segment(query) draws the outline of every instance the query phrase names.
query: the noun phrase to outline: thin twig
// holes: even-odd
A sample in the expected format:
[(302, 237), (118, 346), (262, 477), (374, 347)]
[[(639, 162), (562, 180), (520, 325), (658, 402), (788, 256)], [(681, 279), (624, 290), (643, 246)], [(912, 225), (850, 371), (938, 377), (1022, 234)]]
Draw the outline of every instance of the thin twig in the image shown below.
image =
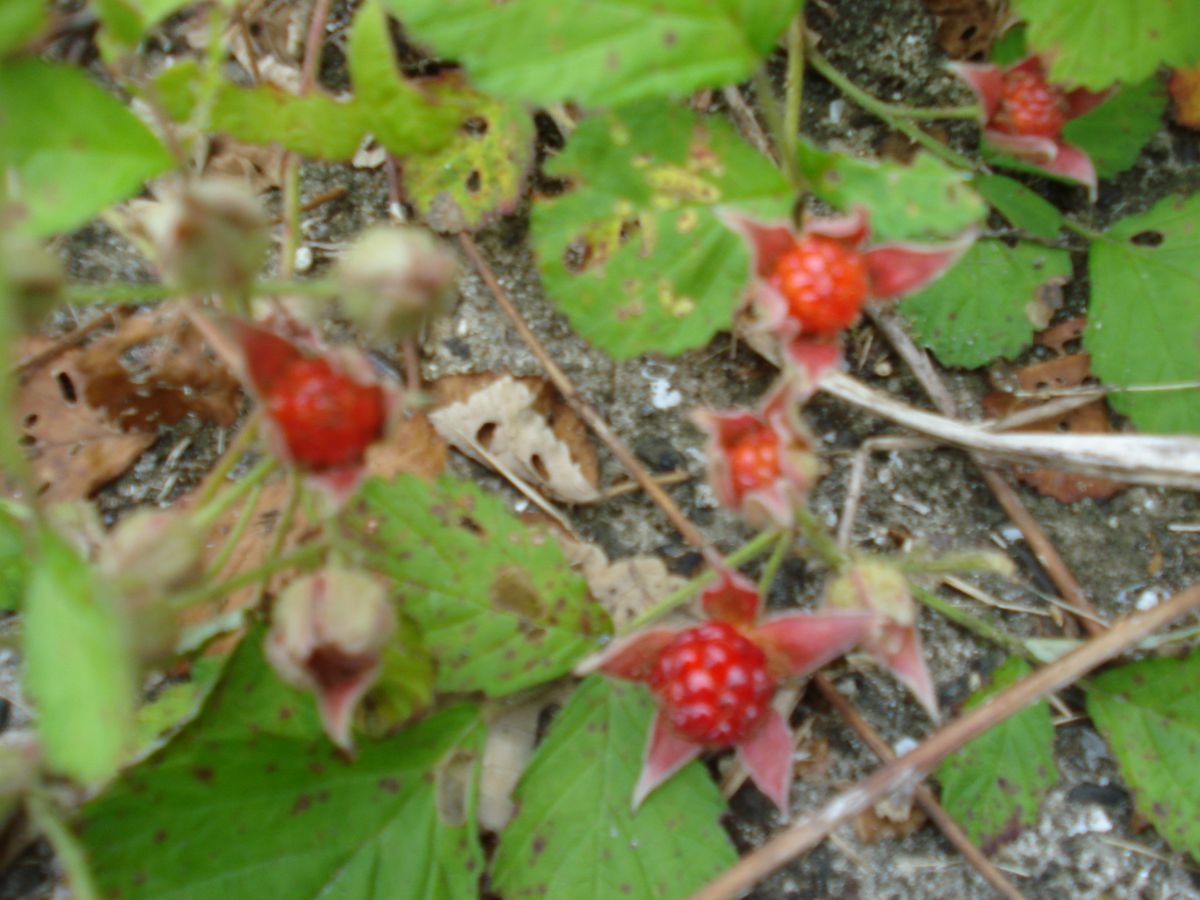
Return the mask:
[(913, 750), (875, 771), (871, 776), (833, 798), (813, 814), (801, 820), (746, 857), (693, 896), (693, 900), (730, 900), (823, 840), (840, 823), (869, 808), (892, 792), (910, 790), (945, 757), (992, 727), (1040, 699), (1071, 684), (1091, 670), (1121, 654), (1164, 625), (1200, 606), (1200, 585), (1194, 585), (1150, 611), (1120, 620), (1113, 628), (1030, 675), (941, 728)]
[[(918, 785), (914, 792), (915, 799), (948, 839), (998, 894), (1011, 900), (1023, 900), (1023, 895), (991, 862), (981, 850), (973, 844), (958, 824), (942, 807), (930, 789), (924, 785)], [(817, 673), (812, 680), (819, 691), (865, 744), (886, 764), (896, 760), (895, 753), (849, 700), (843, 696), (826, 676)]]
[(465, 232), (459, 234), (460, 245), (526, 345), (538, 360), (550, 379), (569, 406), (593, 431), (659, 507), (687, 542), (700, 550), (709, 558), (716, 559), (716, 553), (703, 534), (684, 514), (673, 500), (612, 430), (605, 420), (581, 397), (571, 380), (550, 355), (530, 328), (482, 255), (472, 237)]

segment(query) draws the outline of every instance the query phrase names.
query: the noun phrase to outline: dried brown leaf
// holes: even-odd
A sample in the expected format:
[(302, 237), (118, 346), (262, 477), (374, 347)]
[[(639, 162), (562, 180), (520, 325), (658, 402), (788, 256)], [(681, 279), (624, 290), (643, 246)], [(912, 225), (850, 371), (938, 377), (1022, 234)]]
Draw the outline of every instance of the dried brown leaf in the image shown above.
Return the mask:
[[(1018, 479), (1041, 493), (1065, 503), (1072, 503), (1085, 498), (1106, 499), (1125, 487), (1125, 483), (1104, 477), (1085, 475), (1048, 467), (1017, 467), (1013, 468)], [(1075, 353), (1028, 365), (1011, 373), (1017, 386), (1024, 391), (1033, 391), (1079, 387), (1090, 375), (1090, 359), (1087, 353)], [(1066, 432), (1082, 434), (1112, 433), (1107, 407), (1101, 399), (1063, 414), (1049, 417), (1016, 430), (1031, 432)], [(1023, 400), (1006, 391), (993, 391), (983, 398), (984, 413), (996, 419), (1021, 410), (1037, 407), (1037, 403)]]
[(88, 404), (103, 411), (124, 430), (154, 431), (161, 425), (173, 424), (192, 413), (202, 420), (227, 427), (236, 421), (241, 405), (241, 388), (235, 376), (210, 353), (203, 339), (178, 308), (165, 306), (125, 319), (114, 333), (91, 342), (78, 356), (76, 366), (84, 378), (83, 393)]
[(1192, 129), (1200, 129), (1200, 66), (1173, 70), (1168, 83), (1168, 89), (1173, 102), (1174, 118), (1179, 124)]
[(433, 479), (445, 469), (448, 451), (448, 446), (424, 413), (418, 412), (399, 422), (394, 426), (384, 440), (372, 445), (368, 450), (366, 458), (368, 476), (390, 479), (402, 473), (411, 473), (428, 480)]
[(519, 377), (504, 373), (481, 373), (443, 377), (433, 386), (437, 405), (428, 417), (438, 431), (454, 448), (488, 466), (489, 461), (477, 451), (479, 447), (510, 471), (553, 498), (570, 503), (588, 503), (600, 499), (597, 455), (584, 425), (547, 380), (531, 376)]
[[(156, 434), (142, 431), (126, 431), (103, 409), (91, 405), (86, 398), (87, 379), (78, 366), (83, 350), (71, 348), (21, 372), (17, 386), (15, 404), (21, 443), (28, 452), (40, 500), (54, 502), (86, 498), (103, 485), (123, 473), (156, 439)], [(52, 342), (42, 339), (30, 339), (19, 343), (17, 357), (31, 357), (49, 347)]]
[(670, 573), (661, 559), (648, 555), (638, 556), (612, 561), (598, 547), (563, 538), (560, 542), (571, 565), (582, 573), (594, 598), (608, 613), (615, 626), (620, 627), (651, 607), (684, 584), (686, 580)]
[(1002, 3), (997, 0), (925, 0), (927, 9), (939, 20), (936, 38), (939, 47), (953, 59), (965, 60), (982, 57), (990, 47), (1002, 23)]

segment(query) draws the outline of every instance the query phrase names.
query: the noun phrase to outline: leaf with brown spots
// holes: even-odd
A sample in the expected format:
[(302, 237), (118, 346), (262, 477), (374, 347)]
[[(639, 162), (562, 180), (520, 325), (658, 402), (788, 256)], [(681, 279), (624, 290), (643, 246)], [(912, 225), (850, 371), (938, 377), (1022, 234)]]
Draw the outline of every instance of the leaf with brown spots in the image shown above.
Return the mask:
[(465, 116), (454, 140), (436, 151), (407, 157), (403, 169), (403, 178), (408, 197), (433, 230), (445, 233), (475, 230), (514, 210), (523, 193), (526, 177), (534, 159), (535, 127), (531, 116), (523, 106), (488, 97), (470, 90), (455, 77), (442, 84), (431, 87), (430, 91), (447, 105), (462, 108)]
[(1174, 848), (1200, 861), (1200, 770), (1195, 763), (1200, 753), (1200, 691), (1195, 690), (1200, 678), (1200, 652), (1194, 651), (1182, 659), (1149, 659), (1112, 669), (1093, 679), (1087, 693), (1087, 711), (1112, 748), (1125, 780), (1133, 792), (1136, 810), (1150, 820), (1162, 838)]
[(487, 466), (494, 460), (552, 498), (571, 503), (586, 503), (598, 500), (599, 468), (596, 453), (585, 426), (549, 382), (543, 378), (496, 373), (444, 376), (433, 385), (438, 407), (428, 415), (438, 433), (464, 454)]
[(671, 354), (706, 344), (717, 331), (729, 328), (747, 282), (749, 263), (746, 245), (717, 215), (723, 205), (745, 206), (768, 218), (786, 218), (793, 199), (784, 176), (721, 119), (700, 117), (673, 104), (646, 102), (582, 120), (563, 152), (547, 163), (547, 173), (571, 182), (571, 189), (534, 207), (531, 224), (534, 247), (546, 289), (582, 336), (620, 359), (651, 350)]
[[(1043, 700), (997, 725), (946, 758), (936, 773), (942, 787), (941, 801), (944, 807), (963, 827), (972, 841), (990, 852), (1001, 843), (1016, 837), (1021, 828), (1036, 823), (1043, 798), (1058, 779), (1053, 753), (1054, 731), (1049, 707)], [(967, 700), (966, 709), (976, 706), (1031, 672), (1030, 667), (1021, 658), (1013, 657), (997, 670), (990, 684)]]
[(1168, 88), (1173, 104), (1174, 118), (1179, 124), (1192, 129), (1200, 129), (1200, 66), (1176, 69), (1172, 73), (1168, 83)]
[(608, 617), (589, 595), (585, 580), (571, 569), (558, 543), (545, 533), (529, 529), (507, 511), (502, 503), (470, 484), (443, 477), (431, 484), (407, 474), (387, 483), (373, 478), (362, 489), (367, 522), (364, 536), (373, 568), (394, 578), (403, 609), (418, 622), (438, 666), (438, 689), (450, 692), (482, 691), (490, 696), (503, 696), (557, 678), (597, 645), (597, 639), (611, 630)]
[[(1098, 476), (1083, 475), (1049, 467), (1013, 466), (1017, 478), (1043, 494), (1065, 503), (1073, 503), (1085, 498), (1106, 499), (1126, 487), (1124, 482)], [(1078, 387), (1090, 376), (1090, 362), (1087, 353), (1075, 353), (1028, 365), (1012, 373), (1016, 388), (1027, 392)], [(1081, 434), (1104, 434), (1112, 431), (1107, 410), (1103, 400), (1096, 401), (1063, 414), (1049, 417), (1015, 430), (1029, 432), (1065, 432)], [(994, 391), (984, 396), (982, 404), (986, 415), (995, 419), (1022, 410), (1036, 407), (1038, 403), (1019, 399), (1011, 393)]]
[[(279, 682), (262, 657), (263, 628), (254, 628), (237, 649), (200, 715), (157, 755), (126, 774), (84, 808), (80, 833), (102, 895), (132, 900), (182, 896), (204, 900), (227, 900), (231, 897), (412, 896), (413, 885), (425, 885), (431, 897), (477, 897), (484, 860), (473, 823), (474, 784), (484, 736), (477, 709), (469, 703), (450, 707), (393, 737), (362, 743), (353, 761), (336, 752), (323, 735), (311, 699)], [(449, 823), (442, 816), (447, 796), (461, 796), (459, 822)], [(453, 759), (455, 783), (446, 783), (442, 769)]]
[(736, 855), (718, 821), (725, 805), (701, 763), (692, 762), (648, 796), (634, 814), (630, 801), (643, 764), (643, 751), (655, 707), (644, 687), (593, 676), (584, 681), (554, 721), (521, 780), (516, 793), (518, 813), (502, 834), (492, 869), (493, 885), (506, 899), (535, 896), (565, 900), (607, 900), (614, 897), (669, 898), (686, 897), (735, 861)]

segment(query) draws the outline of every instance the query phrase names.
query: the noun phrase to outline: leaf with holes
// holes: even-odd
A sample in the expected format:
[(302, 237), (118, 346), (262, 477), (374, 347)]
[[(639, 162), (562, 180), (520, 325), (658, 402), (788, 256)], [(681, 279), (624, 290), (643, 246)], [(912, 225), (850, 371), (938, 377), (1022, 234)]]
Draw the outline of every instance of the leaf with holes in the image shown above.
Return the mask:
[[(948, 757), (937, 770), (937, 777), (942, 786), (941, 800), (948, 813), (965, 828), (973, 843), (981, 844), (986, 852), (991, 852), (1000, 844), (1016, 837), (1020, 829), (1036, 822), (1043, 799), (1058, 779), (1053, 753), (1054, 729), (1048, 704), (1043, 701), (1025, 709), (995, 726)], [(967, 710), (978, 705), (1030, 673), (1031, 669), (1023, 660), (1013, 657), (997, 670), (989, 686), (973, 695), (966, 704)]]
[(25, 599), (22, 643), (28, 690), (38, 706), (37, 729), (48, 768), (85, 783), (100, 782), (112, 776), (132, 746), (136, 676), (133, 656), (116, 594), (61, 537), (47, 529), (41, 534), (39, 558), (35, 560)]
[(1200, 62), (1200, 19), (1189, 0), (1106, 0), (1102, 3), (1073, 0), (1014, 0), (1015, 13), (1028, 24), (1027, 39), (1032, 50), (1049, 58), (1051, 79), (1069, 86), (1080, 86), (1095, 90), (1105, 88), (1115, 81), (1139, 82), (1153, 74), (1160, 65), (1176, 66)]
[(1108, 178), (1129, 168), (1136, 162), (1144, 145), (1160, 129), (1167, 100), (1166, 91), (1158, 79), (1153, 77), (1137, 84), (1123, 85), (1110, 97), (1094, 109), (1066, 123), (1061, 136), (1065, 141), (1082, 149), (1092, 160), (1100, 177)]
[(436, 88), (436, 95), (446, 104), (459, 104), (466, 112), (456, 138), (440, 150), (409, 158), (402, 169), (407, 196), (432, 228), (443, 233), (475, 230), (492, 221), (498, 215), (512, 212), (521, 199), (527, 173), (533, 164), (535, 128), (529, 113), (520, 105), (478, 94), (452, 78)]
[(1195, 689), (1200, 676), (1200, 651), (1181, 659), (1149, 659), (1112, 669), (1097, 676), (1087, 690), (1087, 710), (1115, 753), (1123, 778), (1133, 791), (1135, 805), (1172, 847), (1200, 861), (1200, 772), (1195, 763), (1200, 747), (1200, 693)]
[[(1167, 197), (1146, 213), (1120, 220), (1091, 248), (1089, 262), (1092, 297), (1084, 346), (1092, 355), (1093, 370), (1104, 383), (1119, 385), (1148, 385), (1200, 381), (1200, 215), (1200, 193), (1186, 198)], [(1110, 404), (1145, 432), (1200, 433), (1200, 396), (1194, 386), (1173, 390), (1109, 394)]]
[(1055, 238), (1063, 226), (1063, 216), (1056, 207), (1027, 186), (1006, 176), (981, 174), (973, 177), (973, 184), (978, 192), (1012, 225), (1033, 235), (1048, 238)]
[(543, 104), (569, 99), (600, 106), (613, 106), (651, 96), (682, 96), (698, 88), (736, 83), (746, 79), (770, 52), (784, 28), (803, 6), (802, 0), (627, 0), (614, 3), (564, 4), (555, 0), (522, 0), (503, 4), (490, 0), (386, 0), (390, 10), (401, 19), (407, 31), (441, 55), (461, 62), (476, 85), (496, 95)]
[(817, 196), (845, 212), (860, 206), (868, 210), (874, 239), (880, 240), (918, 240), (952, 236), (979, 222), (986, 214), (986, 206), (972, 188), (969, 177), (928, 154), (919, 153), (910, 165), (853, 158), (845, 154), (827, 152), (802, 143), (798, 151), (799, 167)]
[(139, 191), (145, 182), (172, 167), (172, 157), (152, 133), (117, 99), (91, 82), (81, 70), (26, 59), (0, 65), (0, 161), (13, 177), (8, 196), (26, 213), (24, 224), (33, 234), (44, 235), (79, 227), (106, 206)]
[(643, 750), (655, 707), (647, 691), (640, 685), (613, 682), (595, 675), (584, 681), (553, 723), (516, 789), (519, 812), (501, 836), (492, 871), (492, 883), (505, 898), (538, 896), (550, 900), (606, 900), (613, 897), (684, 898), (736, 861), (736, 854), (718, 821), (725, 804), (699, 761), (690, 764), (648, 796), (635, 814), (631, 812), (631, 798), (643, 764)]
[(359, 8), (349, 39), (347, 63), (357, 104), (363, 108), (365, 125), (383, 146), (394, 155), (402, 156), (412, 153), (429, 153), (447, 145), (464, 115), (460, 104), (438, 101), (403, 78), (396, 65), (391, 37), (380, 0), (369, 0)]
[(437, 689), (446, 692), (482, 691), (490, 696), (503, 696), (562, 676), (580, 658), (597, 647), (597, 639), (611, 629), (607, 616), (589, 595), (584, 579), (570, 568), (558, 543), (545, 533), (529, 529), (507, 511), (499, 499), (486, 495), (472, 484), (444, 477), (431, 484), (409, 474), (388, 482), (369, 480), (361, 491), (370, 525), (368, 541), (380, 549), (370, 555), (373, 567), (395, 580), (404, 610), (416, 620), (437, 663)]
[(716, 215), (719, 205), (749, 206), (766, 218), (786, 217), (792, 197), (785, 178), (719, 119), (704, 119), (673, 105), (646, 103), (584, 120), (571, 137), (566, 150), (546, 166), (550, 175), (570, 180), (571, 186), (563, 195), (535, 206), (531, 227), (535, 250), (548, 295), (553, 297), (582, 336), (620, 359), (651, 350), (672, 354), (706, 344), (716, 332), (729, 327), (748, 278), (749, 262), (745, 243)]
[(946, 365), (975, 368), (1000, 357), (1012, 358), (1030, 345), (1038, 325), (1030, 314), (1041, 286), (1069, 279), (1072, 270), (1068, 251), (1023, 242), (1011, 247), (999, 240), (983, 240), (975, 242), (965, 256), (943, 277), (901, 302), (900, 310), (912, 322), (917, 336)]
[(107, 792), (84, 807), (80, 832), (103, 894), (128, 898), (190, 897), (196, 900), (272, 896), (468, 897), (477, 895), (483, 859), (473, 824), (477, 765), (482, 749), (483, 730), (475, 706), (460, 703), (399, 734), (379, 742), (362, 742), (353, 761), (336, 751), (323, 734), (310, 698), (279, 682), (262, 657), (262, 628), (256, 628), (242, 641), (198, 718), (148, 762), (128, 772)]

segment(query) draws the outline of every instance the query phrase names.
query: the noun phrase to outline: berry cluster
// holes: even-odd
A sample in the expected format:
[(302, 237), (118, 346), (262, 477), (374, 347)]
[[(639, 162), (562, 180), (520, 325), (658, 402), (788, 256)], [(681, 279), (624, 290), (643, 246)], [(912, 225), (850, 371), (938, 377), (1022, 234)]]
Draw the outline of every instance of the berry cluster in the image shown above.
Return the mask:
[(265, 398), (268, 416), (279, 426), (292, 458), (300, 465), (317, 470), (349, 466), (361, 461), (367, 447), (381, 436), (386, 416), (383, 390), (377, 385), (363, 385), (336, 369), (324, 358), (300, 358), (291, 362), (283, 372), (272, 381)]
[(868, 292), (867, 272), (861, 254), (837, 240), (818, 235), (809, 235), (798, 240), (791, 249), (779, 256), (766, 280), (787, 302), (789, 314), (800, 327), (801, 333), (824, 335), (836, 333), (855, 323)]
[(776, 685), (768, 672), (765, 652), (730, 625), (721, 621), (710, 621), (702, 625), (682, 632), (661, 652), (648, 682), (661, 701), (663, 709), (675, 731), (690, 741), (708, 746), (726, 746), (747, 739), (765, 720), (765, 712)]
[(1001, 103), (992, 125), (1001, 130), (1007, 130), (1017, 134), (1053, 138), (1059, 135), (1068, 118), (1068, 103), (1063, 92), (1048, 83), (1042, 70), (1030, 68), (1010, 71), (1005, 74)]

